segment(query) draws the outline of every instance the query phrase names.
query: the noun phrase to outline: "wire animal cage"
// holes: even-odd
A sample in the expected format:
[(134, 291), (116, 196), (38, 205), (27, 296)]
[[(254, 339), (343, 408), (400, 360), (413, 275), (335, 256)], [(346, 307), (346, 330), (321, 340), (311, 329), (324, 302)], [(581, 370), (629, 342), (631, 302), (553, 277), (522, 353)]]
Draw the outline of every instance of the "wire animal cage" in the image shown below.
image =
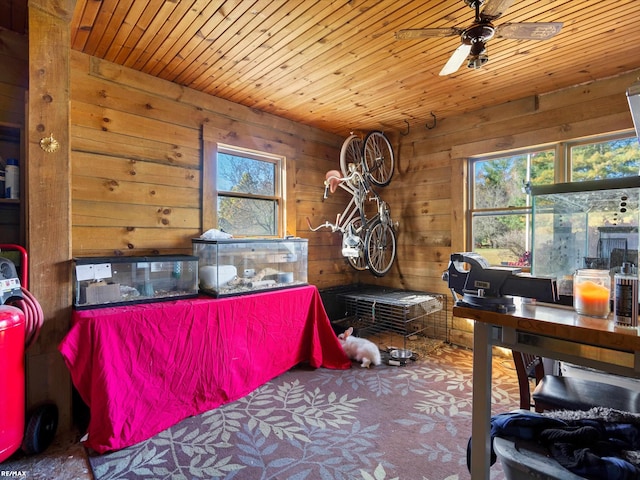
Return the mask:
[(340, 295), (344, 299), (347, 316), (343, 321), (353, 326), (358, 336), (368, 338), (376, 343), (383, 350), (390, 348), (389, 343), (401, 337), (402, 348), (406, 350), (406, 342), (409, 337), (419, 335), (448, 342), (447, 299), (445, 295), (417, 291), (395, 290), (372, 288), (345, 293)]

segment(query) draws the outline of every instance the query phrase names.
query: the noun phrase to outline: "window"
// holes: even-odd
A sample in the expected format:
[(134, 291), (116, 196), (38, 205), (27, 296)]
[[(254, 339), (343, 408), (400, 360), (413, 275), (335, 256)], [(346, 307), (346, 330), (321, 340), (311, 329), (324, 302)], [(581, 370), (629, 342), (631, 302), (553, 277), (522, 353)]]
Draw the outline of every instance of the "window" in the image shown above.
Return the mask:
[(284, 158), (255, 151), (217, 144), (217, 149), (207, 154), (213, 156), (212, 169), (208, 177), (215, 178), (211, 201), (217, 207), (211, 210), (215, 218), (214, 227), (235, 236), (258, 236), (262, 237), (283, 236), (284, 226), (283, 186)]
[(599, 180), (609, 178), (617, 178), (638, 175), (640, 170), (640, 145), (636, 137), (627, 137), (609, 139), (592, 143), (583, 142), (568, 145), (570, 154), (571, 166), (571, 181)]
[(530, 198), (526, 191), (527, 184), (538, 184), (552, 183), (554, 178), (555, 151), (551, 149), (518, 152), (505, 156), (474, 159), (470, 169), (473, 178), (470, 195), (472, 208), (470, 210), (471, 216), (472, 250), (480, 254), (493, 264), (507, 263), (528, 266), (530, 246)]
[(572, 181), (584, 181), (638, 175), (640, 170), (640, 146), (636, 137), (625, 134), (583, 140), (547, 146), (543, 148), (522, 150), (499, 156), (488, 156), (470, 159), (470, 173), (469, 244), (471, 250), (478, 253), (495, 265), (503, 264), (529, 267), (531, 237), (530, 225), (531, 201), (526, 185), (542, 185), (565, 181), (567, 177)]

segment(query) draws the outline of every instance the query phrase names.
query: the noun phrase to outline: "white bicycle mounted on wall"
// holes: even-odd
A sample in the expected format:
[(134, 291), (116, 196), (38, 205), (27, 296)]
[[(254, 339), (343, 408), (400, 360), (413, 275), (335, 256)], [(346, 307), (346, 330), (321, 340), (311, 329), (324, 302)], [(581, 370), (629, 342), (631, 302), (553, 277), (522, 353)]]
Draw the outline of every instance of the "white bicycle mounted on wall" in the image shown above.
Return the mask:
[[(352, 196), (342, 212), (337, 215), (335, 223), (327, 222), (314, 228), (307, 217), (307, 222), (311, 231), (327, 228), (342, 234), (342, 254), (353, 268), (360, 271), (369, 269), (375, 276), (381, 277), (389, 271), (396, 257), (396, 234), (394, 228), (398, 225), (392, 221), (388, 204), (373, 190), (372, 185), (383, 187), (389, 184), (393, 175), (395, 161), (392, 147), (387, 137), (381, 131), (372, 131), (366, 135), (364, 141), (359, 135), (351, 134), (343, 143), (340, 155), (340, 163), (341, 173), (334, 169), (326, 173), (324, 199), (340, 187)], [(376, 202), (376, 213), (367, 218), (365, 200)]]

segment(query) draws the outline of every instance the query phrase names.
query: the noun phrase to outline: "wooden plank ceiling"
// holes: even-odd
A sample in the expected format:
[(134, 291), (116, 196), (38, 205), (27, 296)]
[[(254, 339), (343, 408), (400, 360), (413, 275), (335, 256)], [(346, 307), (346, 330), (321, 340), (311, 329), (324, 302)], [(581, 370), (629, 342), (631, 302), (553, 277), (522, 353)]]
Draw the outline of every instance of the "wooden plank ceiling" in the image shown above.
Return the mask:
[(516, 0), (494, 24), (521, 22), (563, 22), (561, 33), (545, 41), (492, 38), (488, 43), (489, 62), (478, 71), (463, 66), (451, 76), (439, 76), (439, 72), (461, 41), (458, 36), (397, 41), (394, 34), (400, 29), (436, 27), (467, 27), (473, 22), (475, 11), (461, 0), (78, 0), (71, 26), (73, 49), (241, 104), (344, 135), (353, 130), (390, 129), (404, 132), (407, 126), (431, 121), (431, 112), (442, 118), (640, 68), (640, 3), (636, 0), (594, 0), (590, 1)]

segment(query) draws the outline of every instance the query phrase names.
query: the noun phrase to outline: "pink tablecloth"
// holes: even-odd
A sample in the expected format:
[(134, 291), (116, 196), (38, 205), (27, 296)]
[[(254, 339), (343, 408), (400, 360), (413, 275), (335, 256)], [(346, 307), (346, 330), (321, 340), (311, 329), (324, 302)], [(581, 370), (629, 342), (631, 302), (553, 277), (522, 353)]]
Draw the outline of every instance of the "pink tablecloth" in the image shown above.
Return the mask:
[(307, 362), (313, 367), (348, 369), (351, 364), (345, 355), (333, 331), (316, 287), (305, 287), (220, 299), (205, 298), (79, 311), (74, 311), (72, 328), (59, 346), (76, 388), (90, 409), (87, 446), (100, 453), (129, 446), (149, 438), (189, 416), (195, 415), (240, 398), (299, 363)]

